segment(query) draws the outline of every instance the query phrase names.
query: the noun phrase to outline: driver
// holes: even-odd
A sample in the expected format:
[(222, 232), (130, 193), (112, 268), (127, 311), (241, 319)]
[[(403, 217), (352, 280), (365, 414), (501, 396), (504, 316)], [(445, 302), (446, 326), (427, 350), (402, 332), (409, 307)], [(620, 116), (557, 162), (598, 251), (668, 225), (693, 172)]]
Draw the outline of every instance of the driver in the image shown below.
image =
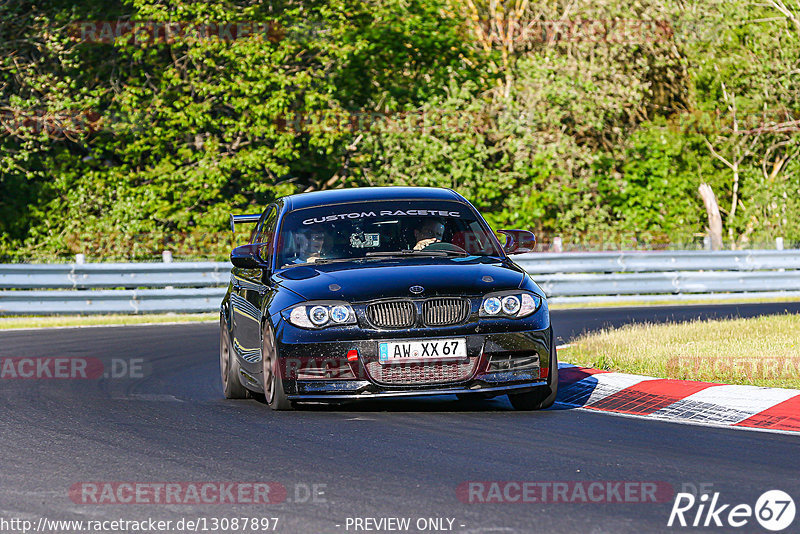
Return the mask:
[(421, 250), (434, 243), (441, 242), (444, 232), (445, 226), (440, 220), (432, 218), (427, 218), (422, 223), (420, 227), (414, 229), (414, 236), (417, 241), (412, 250)]
[(314, 263), (321, 258), (327, 239), (325, 231), (317, 228), (301, 228), (293, 235), (296, 254), (296, 258), (291, 262), (296, 264), (301, 263)]

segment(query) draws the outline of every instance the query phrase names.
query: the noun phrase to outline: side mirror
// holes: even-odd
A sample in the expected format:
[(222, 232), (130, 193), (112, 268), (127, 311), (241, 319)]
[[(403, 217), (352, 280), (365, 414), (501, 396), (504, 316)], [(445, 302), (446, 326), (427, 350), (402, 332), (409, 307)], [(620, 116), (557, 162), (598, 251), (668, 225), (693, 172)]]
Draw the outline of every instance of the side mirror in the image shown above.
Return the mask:
[(260, 244), (250, 244), (237, 247), (231, 252), (230, 259), (232, 264), (236, 267), (247, 269), (255, 269), (264, 267), (264, 261), (260, 255), (260, 248), (264, 245), (259, 243)]
[(535, 235), (532, 232), (523, 230), (513, 229), (511, 230), (498, 230), (497, 233), (506, 235), (506, 241), (503, 249), (506, 254), (521, 254), (531, 252), (535, 249), (536, 241)]

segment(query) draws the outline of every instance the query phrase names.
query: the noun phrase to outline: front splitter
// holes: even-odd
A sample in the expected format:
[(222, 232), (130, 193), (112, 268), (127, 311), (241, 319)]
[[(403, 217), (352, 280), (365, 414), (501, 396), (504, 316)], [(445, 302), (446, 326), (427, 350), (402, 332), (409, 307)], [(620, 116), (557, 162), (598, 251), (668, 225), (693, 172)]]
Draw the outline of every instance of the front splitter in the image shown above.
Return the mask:
[(373, 392), (365, 391), (354, 394), (299, 394), (287, 395), (288, 399), (294, 401), (325, 401), (348, 400), (362, 400), (384, 398), (397, 398), (463, 394), (475, 394), (490, 393), (498, 395), (506, 393), (523, 393), (538, 387), (547, 386), (546, 382), (532, 383), (487, 387), (431, 389), (408, 391), (389, 391)]

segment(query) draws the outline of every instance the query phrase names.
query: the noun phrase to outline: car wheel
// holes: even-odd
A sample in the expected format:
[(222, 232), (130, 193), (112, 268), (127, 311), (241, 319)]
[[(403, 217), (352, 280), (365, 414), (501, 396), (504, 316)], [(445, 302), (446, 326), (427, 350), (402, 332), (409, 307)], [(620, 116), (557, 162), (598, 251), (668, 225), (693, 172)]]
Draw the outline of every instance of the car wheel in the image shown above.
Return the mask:
[(224, 319), (220, 318), (220, 367), (222, 387), (225, 398), (232, 399), (243, 399), (248, 397), (248, 390), (239, 382), (239, 366), (231, 347), (230, 336), (225, 323)]
[(551, 407), (554, 403), (557, 395), (558, 383), (558, 367), (556, 351), (554, 349), (552, 353), (547, 386), (539, 386), (528, 392), (516, 394), (509, 394), (508, 397), (515, 410), (525, 411), (545, 409)]
[(262, 377), (265, 399), (268, 405), (274, 410), (289, 410), (293, 408), (293, 403), (289, 401), (284, 391), (282, 375), (275, 347), (274, 338), (270, 326), (266, 325), (263, 330), (262, 335), (262, 362), (263, 368)]

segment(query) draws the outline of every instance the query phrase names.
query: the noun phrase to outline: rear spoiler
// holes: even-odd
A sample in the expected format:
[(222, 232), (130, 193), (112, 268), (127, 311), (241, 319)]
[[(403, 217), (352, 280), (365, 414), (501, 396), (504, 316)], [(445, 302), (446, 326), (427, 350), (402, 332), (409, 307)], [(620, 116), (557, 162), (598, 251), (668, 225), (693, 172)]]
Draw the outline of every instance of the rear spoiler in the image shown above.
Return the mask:
[(256, 223), (261, 219), (261, 214), (255, 214), (237, 215), (231, 214), (230, 219), (230, 223), (231, 231), (235, 233), (235, 223)]

